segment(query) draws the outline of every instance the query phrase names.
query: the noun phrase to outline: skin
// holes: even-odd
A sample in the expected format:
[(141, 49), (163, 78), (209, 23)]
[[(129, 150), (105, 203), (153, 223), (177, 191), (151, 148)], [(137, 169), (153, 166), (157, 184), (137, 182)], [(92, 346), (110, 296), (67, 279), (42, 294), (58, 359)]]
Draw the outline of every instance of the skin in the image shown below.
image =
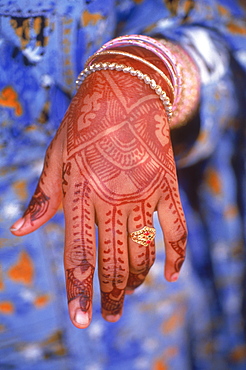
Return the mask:
[[(132, 293), (144, 280), (155, 259), (155, 245), (153, 240), (148, 246), (143, 246), (131, 240), (128, 234), (147, 226), (153, 227), (153, 214), (156, 210), (163, 233), (166, 253), (164, 277), (171, 282), (177, 280), (184, 259), (187, 233), (185, 219), (180, 200), (168, 120), (161, 102), (151, 88), (138, 79), (124, 73), (108, 70), (93, 73), (84, 81), (73, 100), (53, 140), (47, 150), (42, 173), (34, 195), (24, 215), (11, 228), (12, 233), (18, 236), (25, 235), (37, 229), (54, 215), (62, 200), (65, 214), (65, 247), (64, 258), (69, 314), (74, 325), (79, 328), (87, 328), (92, 318), (93, 277), (97, 257), (101, 295), (102, 316), (108, 321), (116, 322), (122, 314), (125, 293)], [(131, 61), (131, 65), (146, 73), (150, 71), (137, 63)], [(117, 61), (130, 65), (124, 57), (116, 57)], [(98, 249), (96, 250), (96, 224), (98, 228)], [(158, 76), (154, 76), (157, 82), (163, 83)], [(144, 55), (153, 62), (153, 56)]]

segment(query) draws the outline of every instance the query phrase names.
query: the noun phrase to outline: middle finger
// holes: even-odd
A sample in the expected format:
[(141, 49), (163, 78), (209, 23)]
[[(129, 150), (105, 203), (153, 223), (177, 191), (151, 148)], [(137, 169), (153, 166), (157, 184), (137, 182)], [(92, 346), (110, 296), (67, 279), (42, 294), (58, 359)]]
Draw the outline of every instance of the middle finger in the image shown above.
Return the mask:
[(123, 207), (107, 205), (104, 205), (98, 208), (100, 212), (97, 213), (98, 219), (99, 245), (99, 251), (98, 255), (99, 259), (98, 267), (101, 292), (101, 304), (103, 317), (108, 321), (116, 321), (121, 317), (124, 300), (126, 286), (129, 272), (128, 265), (127, 239), (126, 224), (126, 215)]

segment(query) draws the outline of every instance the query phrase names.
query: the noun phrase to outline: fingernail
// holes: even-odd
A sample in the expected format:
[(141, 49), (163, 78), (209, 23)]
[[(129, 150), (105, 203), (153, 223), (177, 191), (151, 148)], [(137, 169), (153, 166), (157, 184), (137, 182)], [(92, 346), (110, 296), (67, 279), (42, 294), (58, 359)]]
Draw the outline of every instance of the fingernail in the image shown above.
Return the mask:
[(25, 218), (21, 218), (13, 224), (10, 229), (10, 231), (15, 231), (20, 230), (22, 226), (23, 226), (25, 222)]
[(106, 315), (106, 320), (110, 322), (115, 322), (119, 320), (121, 316), (119, 315), (121, 314), (116, 314), (118, 315)]
[(171, 275), (171, 279), (173, 282), (177, 280), (178, 280), (179, 274), (180, 273), (175, 273)]
[(89, 316), (87, 312), (84, 312), (79, 309), (77, 309), (75, 315), (75, 320), (78, 324), (83, 325), (88, 325), (89, 323)]

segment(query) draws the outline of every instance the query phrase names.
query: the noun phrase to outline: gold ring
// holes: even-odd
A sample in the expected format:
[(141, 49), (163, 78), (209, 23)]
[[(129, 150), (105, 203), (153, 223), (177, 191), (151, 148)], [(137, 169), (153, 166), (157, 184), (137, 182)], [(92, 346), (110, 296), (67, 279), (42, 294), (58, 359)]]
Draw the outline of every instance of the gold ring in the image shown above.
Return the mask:
[(135, 242), (141, 245), (146, 246), (150, 245), (150, 243), (154, 240), (156, 233), (156, 232), (155, 228), (146, 226), (145, 225), (142, 229), (130, 233), (130, 238)]

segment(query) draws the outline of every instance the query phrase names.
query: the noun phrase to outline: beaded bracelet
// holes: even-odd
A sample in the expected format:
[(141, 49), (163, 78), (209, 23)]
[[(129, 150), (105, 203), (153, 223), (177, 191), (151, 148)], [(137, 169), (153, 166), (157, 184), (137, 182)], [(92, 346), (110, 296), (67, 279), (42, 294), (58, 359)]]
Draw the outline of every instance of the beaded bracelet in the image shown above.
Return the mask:
[(149, 50), (159, 57), (167, 68), (173, 85), (174, 91), (173, 112), (172, 119), (170, 123), (171, 128), (178, 127), (186, 124), (193, 114), (198, 104), (200, 96), (200, 77), (198, 68), (195, 62), (181, 46), (165, 39), (160, 39), (158, 40), (148, 36), (142, 35), (136, 35), (131, 35), (121, 36), (110, 41), (103, 45), (98, 51), (98, 53), (118, 47), (130, 46), (128, 45), (140, 47)]
[(169, 72), (174, 90), (175, 99), (173, 104), (175, 105), (181, 89), (180, 70), (180, 65), (178, 64), (176, 59), (172, 52), (162, 43), (154, 38), (143, 35), (136, 35), (132, 34), (134, 35), (129, 35), (121, 36), (111, 40), (103, 45), (97, 52), (103, 51), (120, 46), (137, 46), (148, 50), (152, 52), (159, 57), (167, 68)]
[(109, 50), (98, 52), (93, 55), (88, 59), (86, 63), (86, 67), (90, 66), (98, 57), (105, 55), (121, 55), (140, 62), (146, 65), (152, 69), (160, 75), (167, 84), (169, 89), (172, 94), (172, 100), (174, 100), (174, 89), (170, 81), (166, 75), (164, 74), (162, 70), (161, 70), (153, 64), (146, 60), (141, 57), (135, 55), (127, 52), (115, 50)]
[(110, 70), (121, 71), (125, 73), (130, 73), (131, 76), (136, 77), (140, 80), (143, 80), (144, 83), (150, 86), (150, 87), (159, 97), (164, 107), (169, 120), (172, 118), (172, 105), (170, 102), (170, 100), (165, 91), (162, 90), (161, 86), (158, 85), (154, 79), (150, 78), (150, 76), (141, 72), (141, 71), (137, 70), (132, 67), (123, 64), (119, 64), (112, 62), (98, 62), (100, 63), (95, 63), (85, 68), (79, 75), (76, 81), (76, 87), (79, 88), (79, 87), (85, 79), (87, 77), (92, 73), (103, 70)]

